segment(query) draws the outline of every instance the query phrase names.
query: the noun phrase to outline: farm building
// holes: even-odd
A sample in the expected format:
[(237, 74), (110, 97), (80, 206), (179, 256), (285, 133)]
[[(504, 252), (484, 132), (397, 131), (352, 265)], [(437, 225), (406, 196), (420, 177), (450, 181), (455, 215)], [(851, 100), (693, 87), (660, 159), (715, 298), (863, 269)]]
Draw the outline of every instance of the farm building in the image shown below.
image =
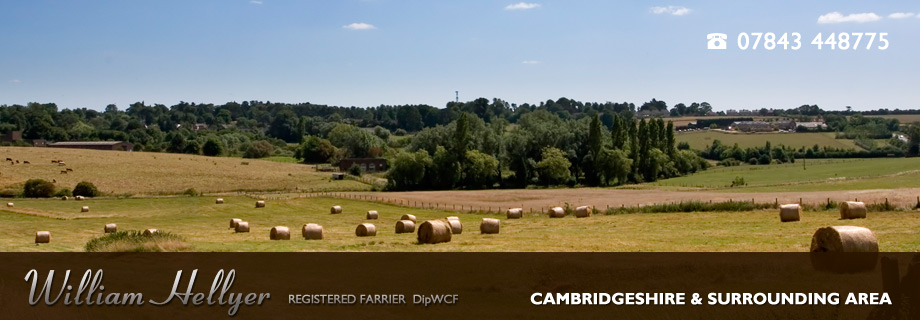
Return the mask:
[(759, 121), (738, 121), (733, 123), (729, 128), (735, 130), (745, 132), (769, 132), (774, 130), (773, 126), (767, 122)]
[(797, 128), (798, 127), (802, 127), (808, 130), (821, 130), (826, 129), (827, 125), (822, 121), (823, 122), (800, 122), (796, 123)]
[(23, 140), (22, 137), (22, 131), (11, 131), (6, 133), (5, 133), (0, 136), (0, 142), (7, 143), (11, 143)]
[(345, 171), (349, 169), (352, 165), (357, 164), (365, 172), (382, 172), (387, 170), (387, 162), (385, 158), (346, 158), (339, 161), (339, 168), (341, 171)]
[(23, 139), (22, 131), (11, 131), (0, 135), (0, 143), (5, 143), (10, 144), (19, 142), (23, 142), (28, 145), (35, 147), (47, 147), (47, 142), (42, 139)]
[(86, 149), (103, 150), (126, 151), (133, 151), (134, 144), (122, 141), (72, 141), (68, 142), (59, 142), (48, 144), (49, 147), (58, 148), (67, 148)]

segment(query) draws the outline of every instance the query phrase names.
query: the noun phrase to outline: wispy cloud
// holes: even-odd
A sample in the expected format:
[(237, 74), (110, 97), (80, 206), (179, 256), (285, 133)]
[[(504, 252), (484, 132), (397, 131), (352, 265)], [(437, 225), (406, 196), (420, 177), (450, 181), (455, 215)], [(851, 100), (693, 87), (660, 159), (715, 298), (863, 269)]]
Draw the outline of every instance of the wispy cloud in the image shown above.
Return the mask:
[(263, 3), (263, 1), (257, 0), (253, 0), (249, 1), (249, 3), (258, 5), (262, 5)]
[(355, 30), (370, 30), (375, 29), (377, 28), (373, 25), (366, 23), (360, 22), (362, 23), (353, 23), (346, 25), (343, 26), (344, 29)]
[(523, 64), (530, 65), (541, 64), (541, 62), (536, 60), (527, 60), (520, 62)]
[(909, 18), (915, 16), (915, 13), (903, 13), (899, 12), (897, 13), (893, 13), (888, 16), (888, 18), (895, 19), (900, 19)]
[(872, 22), (877, 21), (882, 19), (882, 17), (874, 13), (857, 13), (845, 15), (839, 12), (833, 12), (820, 16), (817, 21), (820, 24), (830, 24), (850, 22), (863, 23), (868, 22)]
[(537, 8), (541, 6), (539, 3), (533, 3), (519, 2), (521, 3), (507, 5), (504, 9), (507, 10), (526, 10), (533, 9)]
[(14, 79), (9, 81), (11, 83), (18, 84), (16, 83), (21, 83), (21, 81), (17, 79)]
[(681, 6), (669, 6), (665, 7), (658, 6), (650, 8), (650, 12), (657, 14), (668, 14), (677, 16), (681, 16), (686, 15), (692, 12), (692, 10), (688, 8)]

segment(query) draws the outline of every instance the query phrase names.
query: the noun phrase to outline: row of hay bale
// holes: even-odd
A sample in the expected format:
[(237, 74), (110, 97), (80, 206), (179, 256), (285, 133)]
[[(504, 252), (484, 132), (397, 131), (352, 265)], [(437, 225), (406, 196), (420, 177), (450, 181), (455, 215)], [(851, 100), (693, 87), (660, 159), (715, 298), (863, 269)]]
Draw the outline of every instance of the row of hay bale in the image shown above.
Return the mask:
[[(867, 208), (864, 202), (848, 201), (840, 203), (839, 207), (840, 209), (840, 215), (842, 220), (857, 219), (863, 219), (867, 217)], [(789, 222), (800, 221), (801, 217), (801, 206), (798, 204), (785, 204), (780, 206), (780, 218), (781, 222)]]
[[(37, 231), (35, 235), (35, 244), (46, 243), (50, 243), (51, 237), (50, 231)], [(105, 234), (117, 232), (117, 224), (113, 223), (108, 223), (103, 226), (103, 231)], [(149, 228), (142, 233), (145, 235), (151, 235), (158, 232), (158, 229)]]
[[(593, 212), (593, 208), (589, 206), (580, 206), (575, 208), (575, 218), (583, 218), (590, 217)], [(523, 217), (523, 208), (511, 208), (506, 211), (506, 219), (519, 219)], [(548, 214), (550, 218), (562, 218), (566, 216), (565, 208), (557, 207), (550, 208)]]

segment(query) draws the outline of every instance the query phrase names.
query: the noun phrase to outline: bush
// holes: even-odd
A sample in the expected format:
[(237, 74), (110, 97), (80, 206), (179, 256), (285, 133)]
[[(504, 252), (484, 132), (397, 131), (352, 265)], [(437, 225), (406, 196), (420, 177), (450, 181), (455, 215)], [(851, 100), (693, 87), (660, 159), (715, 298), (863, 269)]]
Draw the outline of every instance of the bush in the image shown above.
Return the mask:
[(737, 176), (732, 180), (731, 187), (742, 186), (746, 185), (746, 183), (743, 177)]
[(73, 191), (73, 196), (95, 197), (100, 195), (100, 193), (94, 184), (86, 181), (82, 181), (76, 185)]
[(199, 194), (195, 188), (188, 188), (182, 193), (185, 195), (194, 197), (199, 195)]
[(264, 140), (260, 140), (252, 143), (249, 147), (244, 154), (244, 158), (262, 158), (270, 156), (274, 151), (274, 147), (269, 142)]
[(4, 190), (0, 190), (0, 197), (7, 198), (11, 198), (16, 197), (20, 195), (20, 191), (13, 189), (2, 189)]
[(404, 129), (400, 128), (396, 130), (395, 133), (396, 136), (405, 136), (408, 132)]
[(352, 166), (348, 168), (348, 173), (355, 176), (361, 176), (362, 172), (361, 166), (360, 166), (357, 164), (352, 164)]
[(203, 145), (202, 150), (203, 155), (208, 156), (219, 156), (223, 154), (223, 148), (221, 144), (213, 138), (209, 138)]
[(101, 237), (95, 238), (86, 243), (85, 248), (86, 252), (175, 252), (188, 250), (190, 247), (181, 236), (176, 235), (166, 232), (158, 232), (147, 235), (139, 231), (121, 231), (107, 234)]
[(54, 195), (54, 197), (59, 197), (70, 196), (72, 195), (72, 191), (68, 188), (60, 188)]
[(55, 192), (55, 188), (54, 184), (46, 180), (40, 179), (30, 179), (24, 184), (23, 194), (25, 197), (44, 198), (52, 197)]

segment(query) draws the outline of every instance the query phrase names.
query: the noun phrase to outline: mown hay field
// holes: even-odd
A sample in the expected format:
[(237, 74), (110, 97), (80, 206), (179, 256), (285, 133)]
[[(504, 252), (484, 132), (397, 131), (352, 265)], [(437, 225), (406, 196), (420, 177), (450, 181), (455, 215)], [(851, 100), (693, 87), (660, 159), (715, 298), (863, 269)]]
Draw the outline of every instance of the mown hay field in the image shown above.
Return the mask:
[[(780, 223), (777, 210), (716, 213), (684, 213), (601, 215), (578, 219), (570, 217), (551, 219), (544, 215), (525, 214), (522, 219), (507, 220), (503, 215), (406, 208), (365, 201), (324, 198), (305, 198), (267, 201), (267, 208), (255, 209), (253, 199), (246, 197), (225, 197), (226, 203), (218, 206), (212, 197), (178, 197), (172, 198), (96, 199), (79, 202), (54, 200), (18, 199), (15, 208), (0, 209), (0, 251), (82, 251), (86, 242), (103, 234), (105, 223), (117, 223), (120, 231), (154, 228), (183, 236), (195, 251), (472, 251), (548, 251), (552, 252), (585, 251), (660, 251), (697, 252), (724, 251), (777, 252), (782, 251), (805, 252), (809, 248), (811, 237), (819, 227), (842, 225), (865, 226), (876, 233), (882, 251), (920, 251), (920, 215), (913, 212), (870, 212), (868, 219), (840, 221), (838, 211), (804, 212), (800, 222)], [(463, 223), (463, 233), (453, 237), (451, 242), (432, 245), (417, 245), (415, 233), (394, 234), (395, 222), (404, 214), (416, 215), (419, 221), (457, 215)], [(326, 239), (307, 241), (301, 238), (301, 226), (307, 223), (318, 223), (324, 227)], [(479, 233), (479, 221), (485, 217), (501, 219), (500, 234), (483, 235)], [(290, 241), (269, 241), (270, 228), (278, 225), (288, 226), (292, 232)], [(355, 237), (356, 226), (366, 222), (376, 224), (378, 231), (375, 237)], [(240, 218), (250, 223), (251, 232), (238, 234), (228, 228), (230, 218)], [(51, 244), (35, 245), (33, 241), (36, 230), (51, 230)], [(366, 210), (378, 210), (379, 220), (365, 220)], [(331, 205), (342, 205), (343, 214), (329, 214)], [(94, 209), (88, 213), (79, 213), (79, 205), (89, 205)]]
[[(791, 191), (789, 187), (797, 187), (796, 191), (888, 189), (920, 187), (920, 158), (874, 158), (870, 159), (797, 159), (795, 163), (768, 165), (745, 165), (730, 167), (718, 167), (686, 176), (657, 181), (653, 185), (662, 186), (722, 189), (726, 191), (745, 192), (764, 192)], [(743, 177), (747, 186), (731, 187), (734, 177)]]
[(714, 140), (719, 140), (723, 145), (732, 146), (736, 143), (742, 148), (753, 147), (763, 147), (768, 140), (774, 146), (783, 145), (798, 149), (802, 147), (810, 148), (816, 145), (822, 148), (826, 146), (835, 148), (863, 150), (855, 144), (853, 140), (839, 139), (835, 139), (834, 133), (822, 132), (792, 133), (730, 133), (708, 130), (703, 131), (697, 131), (685, 132), (676, 134), (676, 140), (679, 142), (685, 142), (689, 144), (691, 148), (700, 150), (712, 145)]
[[(332, 181), (329, 173), (317, 172), (309, 165), (262, 160), (163, 153), (106, 151), (57, 148), (0, 147), (0, 159), (9, 158), (19, 160), (20, 164), (12, 164), (8, 161), (0, 162), (0, 189), (22, 189), (22, 185), (26, 180), (36, 178), (54, 181), (58, 188), (72, 188), (80, 181), (89, 181), (95, 184), (102, 193), (113, 195), (136, 194), (179, 194), (191, 187), (200, 192), (209, 192), (328, 189), (345, 190), (370, 190), (368, 185), (351, 180)], [(64, 160), (65, 166), (58, 165), (51, 160)], [(69, 168), (73, 170), (63, 174)]]

